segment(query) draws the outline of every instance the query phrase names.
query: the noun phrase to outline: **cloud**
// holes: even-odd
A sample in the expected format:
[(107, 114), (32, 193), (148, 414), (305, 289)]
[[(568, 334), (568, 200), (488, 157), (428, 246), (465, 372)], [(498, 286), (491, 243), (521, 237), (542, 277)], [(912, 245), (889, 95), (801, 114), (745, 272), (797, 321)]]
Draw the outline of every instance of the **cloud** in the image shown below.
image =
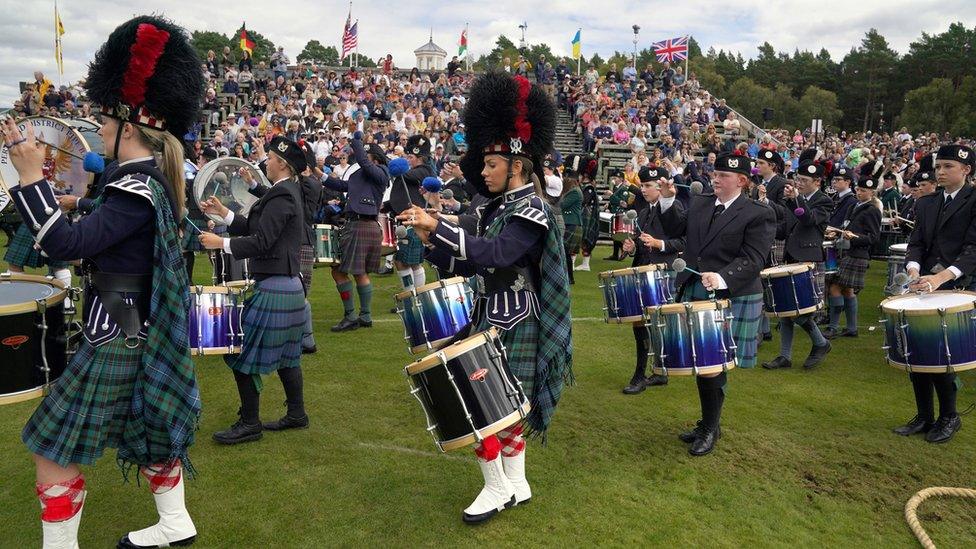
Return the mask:
[[(798, 1), (739, 0), (732, 10), (717, 11), (715, 3), (697, 0), (669, 4), (618, 0), (497, 0), (490, 2), (445, 3), (428, 0), (415, 0), (406, 4), (382, 1), (354, 3), (352, 16), (359, 20), (360, 52), (375, 58), (391, 53), (399, 67), (413, 66), (413, 50), (427, 41), (432, 31), (435, 42), (453, 55), (462, 29), (469, 24), (469, 48), (475, 57), (491, 50), (500, 33), (518, 43), (520, 22), (527, 23), (526, 41), (549, 44), (556, 55), (569, 55), (571, 37), (582, 27), (582, 47), (585, 57), (598, 53), (605, 58), (615, 51), (630, 52), (633, 48), (632, 24), (639, 24), (638, 49), (647, 48), (654, 41), (691, 33), (704, 49), (711, 47), (741, 52), (745, 58), (754, 57), (761, 42), (768, 41), (779, 51), (826, 48), (837, 61), (859, 42), (869, 28), (877, 28), (897, 52), (904, 53), (923, 32), (940, 33), (956, 20), (970, 27), (976, 25), (976, 3), (964, 0), (826, 0), (816, 3)], [(146, 1), (75, 0), (59, 4), (67, 34), (63, 37), (66, 84), (83, 76), (98, 46), (116, 25), (137, 14), (160, 12), (190, 30), (214, 30), (228, 35), (243, 22), (284, 48), (293, 60), (310, 38), (328, 45), (338, 45), (349, 3), (333, 1), (281, 0), (272, 3), (243, 0), (205, 4), (197, 0)], [(0, 13), (7, 14), (0, 23), (0, 105), (9, 105), (19, 94), (17, 84), (30, 79), (35, 69), (58, 81), (53, 52), (53, 9), (49, 2), (0, 0)]]

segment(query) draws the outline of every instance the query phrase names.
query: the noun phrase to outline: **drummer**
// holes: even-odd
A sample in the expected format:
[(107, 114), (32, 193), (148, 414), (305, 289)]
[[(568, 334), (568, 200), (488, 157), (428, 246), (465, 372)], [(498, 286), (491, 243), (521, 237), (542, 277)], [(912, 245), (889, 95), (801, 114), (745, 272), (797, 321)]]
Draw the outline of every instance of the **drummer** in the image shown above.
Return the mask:
[[(640, 186), (643, 197), (648, 205), (640, 211), (636, 220), (634, 236), (623, 241), (623, 252), (634, 255), (632, 268), (652, 264), (665, 264), (669, 270), (671, 264), (685, 248), (685, 236), (672, 225), (665, 225), (661, 216), (662, 204), (666, 204), (676, 211), (671, 215), (684, 216), (684, 207), (679, 200), (661, 198), (661, 185), (670, 181), (670, 174), (666, 169), (654, 167), (642, 167), (639, 171)], [(630, 382), (623, 390), (623, 394), (637, 394), (652, 386), (666, 385), (668, 381), (667, 375), (653, 374), (650, 378), (646, 376), (648, 355), (651, 350), (650, 332), (643, 321), (634, 323), (633, 330), (636, 346), (636, 367)]]
[[(752, 368), (756, 365), (757, 341), (763, 302), (759, 273), (764, 267), (773, 243), (776, 224), (774, 211), (758, 201), (749, 198), (745, 191), (751, 184), (751, 163), (747, 157), (731, 154), (722, 154), (716, 158), (711, 182), (714, 194), (693, 195), (687, 212), (675, 207), (675, 189), (673, 184), (662, 182), (659, 201), (662, 222), (676, 234), (686, 234), (684, 254), (688, 269), (677, 274), (676, 283), (679, 298), (684, 301), (708, 300), (712, 292), (717, 299), (730, 299), (732, 312), (731, 332), (736, 346), (736, 360), (739, 367)], [(710, 453), (721, 434), (720, 421), (728, 375), (723, 372), (709, 376), (697, 375), (696, 380), (702, 416), (693, 429), (679, 435), (679, 439), (690, 444), (689, 453), (695, 457)]]
[(936, 177), (934, 169), (934, 154), (928, 154), (919, 161), (918, 169), (908, 182), (911, 193), (911, 200), (904, 209), (899, 209), (899, 216), (893, 220), (894, 224), (899, 227), (904, 234), (910, 234), (914, 227), (916, 205), (920, 197), (934, 193), (936, 189)]
[[(239, 259), (250, 259), (250, 271), (255, 280), (255, 294), (245, 302), (242, 320), (244, 336), (241, 354), (224, 357), (234, 375), (241, 402), (238, 420), (229, 429), (214, 433), (213, 440), (220, 444), (236, 444), (261, 439), (265, 430), (280, 430), (309, 427), (309, 420), (304, 407), (303, 380), (300, 364), (304, 317), (304, 292), (300, 278), (300, 250), (304, 228), (303, 202), (297, 177), (307, 168), (305, 153), (295, 142), (282, 137), (271, 140), (266, 166), (268, 178), (274, 182), (273, 187), (253, 205), (247, 217), (232, 212), (214, 196), (200, 205), (203, 212), (221, 217), (233, 238), (224, 238), (207, 231), (199, 236), (205, 249), (221, 249)], [(263, 385), (261, 375), (278, 372), (286, 397), (287, 413), (280, 420), (262, 424), (259, 417), (260, 393)]]
[[(435, 176), (430, 160), (431, 145), (429, 139), (417, 133), (408, 139), (405, 149), (405, 157), (410, 167), (409, 171), (391, 181), (390, 208), (395, 215), (413, 206), (426, 206), (426, 202), (421, 193), (422, 183), (425, 178)], [(426, 274), (423, 266), (424, 246), (413, 230), (408, 227), (406, 238), (401, 240), (394, 258), (394, 264), (404, 290), (409, 291), (426, 284)], [(392, 312), (397, 312), (395, 306)]]
[[(965, 145), (944, 145), (938, 151), (935, 161), (935, 171), (937, 182), (942, 188), (940, 192), (920, 197), (916, 205), (916, 223), (908, 241), (906, 270), (911, 279), (910, 290), (925, 292), (966, 288), (976, 271), (976, 190), (968, 183), (973, 173), (974, 150)], [(895, 433), (906, 436), (925, 432), (927, 442), (938, 443), (948, 442), (961, 427), (961, 421), (956, 409), (957, 377), (956, 373), (923, 373), (911, 372), (909, 376), (913, 386), (918, 414), (906, 424), (895, 429)], [(939, 401), (939, 416), (935, 420), (932, 395), (933, 387)]]
[[(54, 383), (23, 430), (22, 439), (32, 453), (36, 469), (36, 495), (40, 501), (44, 548), (78, 548), (78, 529), (88, 493), (80, 466), (94, 464), (107, 448), (118, 448), (117, 461), (124, 471), (138, 467), (154, 497), (159, 520), (155, 525), (128, 534), (117, 543), (123, 549), (193, 544), (197, 531), (185, 505), (183, 471), (193, 472), (188, 458), (200, 412), (200, 395), (189, 353), (188, 322), (188, 286), (177, 235), (177, 221), (184, 213), (183, 149), (179, 140), (196, 120), (205, 84), (186, 31), (154, 16), (139, 16), (115, 28), (90, 65), (85, 88), (91, 102), (100, 105), (105, 121), (99, 131), (109, 155), (121, 161), (91, 214), (70, 225), (57, 207), (53, 187), (43, 178), (44, 148), (37, 144), (31, 129), (23, 136), (9, 118), (0, 133), (21, 182), (10, 193), (22, 217), (37, 221), (27, 226), (52, 259), (60, 261), (81, 257), (86, 274), (84, 336), (66, 371)], [(122, 501), (110, 506), (122, 509)]]
[[(570, 307), (563, 242), (552, 211), (541, 197), (541, 162), (551, 150), (555, 124), (555, 108), (545, 92), (522, 77), (499, 72), (488, 72), (473, 83), (464, 114), (469, 151), (460, 162), (466, 178), (482, 194), (491, 198), (478, 221), (477, 236), (443, 218), (437, 219), (416, 205), (402, 212), (398, 219), (415, 229), (428, 247), (427, 258), (441, 268), (462, 276), (477, 275), (477, 294), (471, 323), (458, 338), (494, 327), (500, 330), (511, 372), (518, 378), (532, 406), (524, 424), (531, 434), (545, 436), (565, 383), (572, 380), (572, 349)], [(471, 505), (464, 510), (463, 521), (470, 524), (483, 522), (508, 507), (528, 502), (532, 494), (525, 476), (525, 446), (522, 422), (484, 439), (475, 450), (486, 485)], [(506, 307), (495, 306), (503, 302), (511, 305)]]
[(853, 192), (853, 187), (855, 182), (853, 170), (845, 166), (841, 166), (834, 169), (831, 179), (831, 185), (834, 191), (834, 195), (831, 198), (833, 205), (833, 210), (828, 220), (828, 226), (836, 228), (840, 228), (847, 217), (848, 210), (858, 203), (858, 199)]
[[(331, 267), (332, 275), (343, 306), (344, 316), (331, 330), (335, 332), (354, 330), (360, 327), (372, 327), (371, 306), (373, 287), (368, 273), (378, 273), (382, 254), (382, 229), (376, 221), (384, 193), (390, 181), (386, 156), (370, 135), (356, 131), (351, 142), (351, 150), (358, 168), (345, 180), (331, 176), (322, 182), (330, 190), (346, 192), (345, 220), (340, 239), (341, 250), (340, 263)], [(360, 305), (359, 316), (355, 315), (355, 305), (352, 293), (353, 285), (350, 276), (354, 279)]]
[[(819, 298), (824, 295), (824, 261), (823, 238), (832, 206), (831, 200), (820, 190), (825, 171), (824, 166), (815, 160), (800, 164), (794, 184), (785, 186), (783, 204), (770, 203), (779, 213), (778, 217), (783, 220), (778, 230), (785, 238), (784, 264), (813, 262)], [(794, 325), (799, 325), (810, 337), (812, 350), (802, 366), (806, 369), (815, 368), (831, 350), (830, 343), (824, 338), (811, 313), (794, 318), (780, 318), (780, 354), (771, 361), (762, 364), (763, 368), (770, 369), (790, 368), (793, 364), (790, 360), (793, 342)]]
[[(873, 171), (874, 162), (870, 162), (863, 165), (858, 179), (856, 204), (848, 210), (843, 221), (834, 227), (841, 231), (828, 230), (826, 235), (828, 239), (841, 239), (846, 242), (846, 246), (837, 246), (839, 257), (838, 272), (830, 282), (828, 302), (829, 310), (829, 324), (823, 336), (827, 339), (858, 336), (858, 293), (864, 288), (865, 274), (870, 265), (870, 252), (880, 235), (881, 213), (881, 204), (877, 197), (877, 190), (880, 185), (877, 176)], [(845, 312), (846, 328), (843, 332), (839, 327), (841, 310)]]

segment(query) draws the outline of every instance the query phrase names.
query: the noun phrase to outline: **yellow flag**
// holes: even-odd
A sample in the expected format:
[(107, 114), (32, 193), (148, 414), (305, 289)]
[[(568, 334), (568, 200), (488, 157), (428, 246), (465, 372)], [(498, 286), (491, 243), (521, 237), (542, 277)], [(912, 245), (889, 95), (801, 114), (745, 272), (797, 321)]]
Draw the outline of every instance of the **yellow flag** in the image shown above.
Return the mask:
[(63, 75), (63, 60), (61, 40), (61, 36), (65, 34), (64, 27), (60, 18), (57, 6), (55, 6), (55, 51), (56, 61), (58, 66), (59, 74)]

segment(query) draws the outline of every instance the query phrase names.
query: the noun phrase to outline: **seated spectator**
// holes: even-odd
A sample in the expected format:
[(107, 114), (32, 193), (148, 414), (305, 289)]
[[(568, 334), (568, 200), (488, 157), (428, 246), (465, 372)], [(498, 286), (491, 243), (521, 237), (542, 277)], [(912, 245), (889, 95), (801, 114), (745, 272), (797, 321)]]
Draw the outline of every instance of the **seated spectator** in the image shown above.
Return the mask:
[(626, 144), (630, 142), (631, 137), (629, 133), (626, 128), (626, 123), (622, 122), (617, 124), (617, 130), (613, 134), (613, 142), (618, 145), (622, 144)]

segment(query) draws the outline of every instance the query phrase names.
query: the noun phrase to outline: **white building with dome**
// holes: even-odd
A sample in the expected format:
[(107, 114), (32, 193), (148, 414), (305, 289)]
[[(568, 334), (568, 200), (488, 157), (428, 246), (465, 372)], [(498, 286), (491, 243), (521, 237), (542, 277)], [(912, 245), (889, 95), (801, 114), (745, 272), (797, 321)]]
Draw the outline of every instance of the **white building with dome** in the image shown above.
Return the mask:
[(429, 41), (425, 44), (414, 50), (416, 58), (416, 67), (421, 70), (444, 70), (446, 65), (447, 52), (433, 42), (432, 32)]

